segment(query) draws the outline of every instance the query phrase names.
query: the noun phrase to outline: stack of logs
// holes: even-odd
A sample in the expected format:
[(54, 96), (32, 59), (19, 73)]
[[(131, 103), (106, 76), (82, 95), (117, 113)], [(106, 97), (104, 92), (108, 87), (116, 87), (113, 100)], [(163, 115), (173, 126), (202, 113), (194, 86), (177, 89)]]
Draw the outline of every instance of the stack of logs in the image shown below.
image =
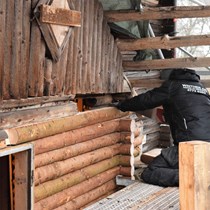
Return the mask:
[(109, 107), (83, 112), (72, 116), (56, 119), (50, 121), (14, 128), (7, 129), (8, 139), (7, 144), (19, 144), (25, 142), (32, 142), (34, 146), (34, 163), (35, 167), (34, 174), (34, 195), (35, 203), (34, 207), (36, 210), (51, 209), (78, 209), (91, 203), (101, 198), (106, 195), (113, 193), (117, 188), (115, 180), (117, 175), (129, 176), (134, 179), (134, 158), (140, 154), (140, 145), (142, 141), (142, 124), (139, 118), (128, 113), (124, 113), (114, 108)]

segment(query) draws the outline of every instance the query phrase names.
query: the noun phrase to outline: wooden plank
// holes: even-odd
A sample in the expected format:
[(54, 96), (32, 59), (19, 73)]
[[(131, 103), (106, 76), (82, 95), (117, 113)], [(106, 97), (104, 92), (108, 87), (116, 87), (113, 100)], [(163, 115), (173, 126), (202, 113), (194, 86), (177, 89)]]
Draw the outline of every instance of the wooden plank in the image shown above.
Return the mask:
[[(80, 0), (78, 1), (76, 1), (76, 9), (80, 11), (81, 11), (82, 15), (81, 27), (79, 29), (79, 35), (78, 46), (77, 63), (77, 71), (76, 75), (77, 85), (77, 93), (82, 93), (83, 81), (83, 57), (84, 53), (83, 46), (83, 35), (84, 17), (83, 18), (85, 4)], [(78, 3), (78, 7), (77, 5)]]
[(23, 151), (15, 154), (15, 177), (14, 181), (15, 189), (14, 187), (15, 193), (14, 191), (15, 201), (14, 203), (15, 209), (30, 209), (29, 205), (29, 199), (28, 201), (29, 196), (28, 191), (30, 186), (29, 182), (30, 182), (29, 176), (28, 163), (29, 155), (27, 151)]
[(95, 83), (97, 85), (95, 89), (95, 90), (98, 94), (100, 92), (102, 88), (101, 86), (102, 86), (100, 78), (101, 70), (101, 62), (102, 46), (102, 34), (103, 36), (102, 32), (103, 18), (103, 8), (100, 2), (99, 4), (99, 9), (97, 19), (98, 20), (97, 25), (98, 36), (97, 51), (96, 49), (97, 53), (97, 58), (95, 66), (96, 66)]
[[(6, 1), (0, 1), (0, 26), (1, 24), (0, 33), (0, 44), (1, 42), (3, 46), (3, 43), (5, 43), (4, 38), (5, 38), (6, 26), (6, 22), (5, 24), (6, 18)], [(0, 104), (3, 99), (3, 94), (2, 90), (3, 86), (2, 83), (3, 85), (3, 77), (4, 61), (4, 47), (2, 46), (0, 52)]]
[(111, 11), (107, 11), (105, 12), (105, 16), (107, 17), (109, 22), (131, 21), (148, 20), (161, 19), (165, 19), (184, 18), (209, 17), (210, 15), (210, 6), (180, 6), (176, 7), (172, 6), (173, 7), (145, 7), (143, 11), (139, 12), (140, 11), (131, 10)]
[(4, 65), (3, 72), (2, 91), (3, 99), (10, 99), (10, 72), (12, 60), (12, 41), (14, 21), (14, 6), (15, 2), (13, 0), (10, 0), (6, 1), (6, 14), (5, 21), (6, 19), (5, 25), (6, 29), (4, 34), (5, 38), (4, 43), (3, 41), (4, 55)]
[(210, 35), (198, 35), (184, 36), (180, 36), (170, 37), (166, 35), (162, 37), (140, 38), (142, 39), (118, 39), (117, 42), (118, 48), (123, 51), (143, 50), (148, 49), (168, 49), (186, 46), (195, 46), (210, 45)]
[(68, 9), (58, 8), (53, 6), (45, 5), (41, 5), (40, 8), (40, 21), (44, 23), (54, 24), (58, 25), (71, 26), (81, 26), (81, 12), (73, 10)]
[(201, 67), (205, 67), (210, 66), (210, 57), (195, 57), (193, 58), (182, 58), (162, 59), (149, 60), (137, 61), (124, 61), (123, 64), (125, 71), (133, 71), (133, 70), (137, 71), (141, 71), (157, 69), (179, 68), (186, 68)]
[(210, 209), (210, 201), (209, 203), (210, 193), (209, 187), (210, 179), (210, 167), (209, 163), (210, 159), (210, 144), (206, 142), (202, 141), (192, 141), (188, 142), (184, 142), (179, 144), (179, 184), (180, 200), (180, 204), (181, 210), (191, 210)]

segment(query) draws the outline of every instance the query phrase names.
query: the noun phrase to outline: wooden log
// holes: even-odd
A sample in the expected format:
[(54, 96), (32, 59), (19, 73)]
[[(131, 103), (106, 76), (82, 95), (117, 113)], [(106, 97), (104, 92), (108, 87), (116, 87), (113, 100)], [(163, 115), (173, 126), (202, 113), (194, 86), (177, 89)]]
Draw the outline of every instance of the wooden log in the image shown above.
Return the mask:
[(62, 191), (70, 187), (80, 183), (90, 178), (95, 176), (100, 173), (104, 172), (119, 165), (119, 161), (120, 157), (119, 156), (115, 156), (115, 157), (108, 159), (84, 168), (80, 170), (71, 173), (63, 176), (60, 178), (46, 182), (40, 185), (35, 187), (34, 195), (35, 199), (35, 203), (47, 197)]
[(66, 204), (61, 206), (57, 208), (56, 209), (56, 210), (60, 210), (65, 209), (72, 210), (79, 209), (86, 205), (92, 201), (98, 199), (96, 198), (100, 197), (110, 191), (116, 189), (117, 186), (116, 185), (115, 180), (112, 180), (95, 189), (76, 198)]
[(57, 106), (50, 107), (46, 107), (30, 109), (16, 111), (4, 112), (0, 113), (0, 118), (1, 124), (0, 128), (2, 129), (9, 128), (26, 124), (30, 124), (40, 122), (46, 121), (52, 119), (63, 117), (71, 116), (76, 114), (77, 113), (77, 107), (76, 103), (72, 102), (69, 103), (69, 104)]
[(61, 148), (64, 148), (71, 145), (76, 144), (96, 138), (119, 131), (119, 121), (117, 120), (113, 120), (105, 122), (99, 123), (98, 123), (88, 126), (81, 128), (75, 129), (71, 131), (66, 132), (52, 136), (37, 140), (33, 142), (35, 155), (43, 153)]
[[(131, 148), (131, 144), (122, 144), (119, 149), (120, 150), (120, 154), (123, 155), (131, 155), (131, 151), (130, 153)], [(133, 156), (135, 157), (139, 155), (140, 154), (140, 150), (139, 147), (135, 147), (137, 148), (134, 148)]]
[(159, 69), (178, 68), (183, 68), (187, 67), (188, 68), (199, 67), (203, 67), (210, 66), (210, 57), (195, 57), (193, 58), (180, 58), (162, 59), (164, 60), (159, 59), (153, 60), (133, 61), (124, 61), (123, 64), (124, 69), (127, 71), (131, 70), (132, 71), (136, 70), (137, 71), (141, 71)]
[(114, 145), (120, 142), (120, 133), (111, 133), (113, 134), (108, 134), (85, 142), (79, 143), (74, 145), (51, 151), (47, 152), (37, 155), (35, 155), (34, 160), (34, 162), (35, 168), (50, 164), (54, 162), (59, 161), (65, 160), (88, 152), (97, 150), (97, 149), (108, 146)]
[(110, 11), (106, 11), (105, 14), (109, 22), (131, 21), (149, 20), (162, 19), (186, 18), (207, 17), (209, 17), (210, 11), (210, 6), (175, 6), (177, 7), (172, 6), (170, 7), (145, 7), (143, 11), (139, 12), (139, 11), (132, 10)]
[(36, 169), (34, 173), (34, 181), (35, 185), (37, 185), (62, 176), (64, 175), (83, 168), (96, 163), (112, 157), (120, 153), (119, 147), (120, 149), (120, 144), (117, 144), (112, 146), (102, 148), (71, 158), (61, 161), (55, 162), (51, 164), (37, 168)]
[(206, 142), (202, 141), (191, 141), (189, 142), (184, 142), (179, 144), (179, 182), (180, 204), (181, 210), (191, 210), (210, 209), (210, 204), (209, 200), (210, 194), (209, 186), (210, 180), (210, 167), (209, 163), (210, 159), (210, 144)]
[(14, 144), (26, 142), (53, 135), (71, 130), (104, 121), (109, 121), (107, 120), (118, 118), (127, 115), (127, 113), (121, 112), (118, 110), (114, 108), (103, 108), (99, 110), (87, 111), (83, 113), (68, 117), (59, 119), (55, 119), (55, 120), (27, 126), (8, 129), (4, 130), (7, 132), (8, 136), (8, 144)]
[[(132, 134), (128, 135), (124, 133), (123, 134), (121, 133), (120, 132), (121, 136), (121, 142), (126, 144), (131, 143), (131, 135)], [(133, 143), (134, 147), (141, 145), (144, 137), (144, 135), (139, 135), (135, 137), (133, 141), (135, 141)]]
[(60, 192), (46, 198), (36, 203), (35, 204), (35, 209), (38, 210), (49, 209), (53, 209), (58, 207), (77, 197), (78, 197), (96, 188), (113, 179), (119, 174), (120, 168), (121, 167), (115, 167), (115, 168), (108, 170), (97, 175), (91, 178), (80, 183)]
[(128, 177), (132, 176), (131, 175), (131, 167), (120, 167), (120, 173), (119, 171), (120, 175), (122, 175)]
[(121, 155), (119, 159), (120, 164), (121, 166), (125, 166), (128, 167), (126, 166), (130, 167), (130, 156), (128, 155)]
[(68, 26), (81, 26), (81, 12), (73, 10), (68, 9), (58, 8), (53, 6), (45, 5), (41, 5), (40, 8), (40, 21), (44, 23), (48, 23), (52, 24)]

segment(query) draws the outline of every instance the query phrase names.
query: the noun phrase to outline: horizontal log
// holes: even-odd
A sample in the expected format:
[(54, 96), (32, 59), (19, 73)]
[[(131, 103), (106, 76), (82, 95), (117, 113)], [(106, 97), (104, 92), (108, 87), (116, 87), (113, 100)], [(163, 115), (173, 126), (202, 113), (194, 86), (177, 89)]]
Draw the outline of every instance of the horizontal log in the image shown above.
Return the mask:
[(79, 155), (73, 158), (67, 159), (63, 161), (55, 162), (51, 164), (37, 168), (34, 173), (34, 184), (37, 185), (47, 181), (55, 179), (64, 175), (83, 168), (96, 163), (110, 158), (119, 154), (120, 150), (120, 144), (117, 144), (112, 146), (106, 147), (89, 152), (82, 155)]
[(128, 167), (126, 166), (130, 167), (130, 156), (128, 155), (121, 155), (119, 159), (119, 162), (121, 166), (125, 166)]
[[(120, 154), (123, 155), (131, 155), (130, 152), (131, 144), (124, 144), (120, 146), (119, 151), (120, 149)], [(135, 157), (139, 155), (140, 154), (140, 150), (139, 147), (135, 147), (134, 150), (133, 154), (131, 154)]]
[(61, 210), (66, 209), (71, 210), (80, 209), (84, 206), (91, 202), (91, 201), (95, 200), (103, 195), (108, 193), (108, 192), (117, 188), (115, 181), (115, 179), (113, 180), (111, 180), (99, 187), (93, 190), (78, 197), (67, 203), (66, 204), (59, 207), (54, 210)]
[(68, 104), (55, 106), (45, 107), (36, 108), (30, 109), (20, 110), (5, 112), (0, 113), (0, 121), (1, 123), (0, 128), (2, 129), (20, 126), (25, 124), (29, 124), (46, 121), (52, 119), (58, 118), (71, 116), (76, 114), (78, 112), (77, 108), (77, 104), (73, 102), (71, 102)]
[(171, 37), (167, 35), (166, 35), (162, 37), (140, 38), (142, 39), (119, 39), (117, 40), (117, 44), (118, 48), (122, 51), (128, 50), (129, 51), (137, 50), (154, 49), (170, 49), (179, 47), (190, 46), (195, 46), (210, 45), (210, 35), (199, 35), (183, 36), (179, 36)]
[(93, 177), (76, 185), (46, 198), (47, 199), (40, 200), (39, 202), (35, 203), (34, 208), (37, 210), (49, 209), (53, 209), (58, 207), (77, 197), (82, 195), (96, 188), (113, 179), (118, 175), (120, 174), (120, 167), (115, 167), (115, 168), (108, 170)]
[(4, 130), (7, 132), (8, 136), (8, 144), (17, 144), (31, 141), (61, 133), (78, 128), (85, 127), (85, 126), (114, 119), (122, 117), (128, 114), (120, 111), (115, 108), (102, 108), (100, 109), (83, 112), (76, 115), (64, 118), (57, 119), (50, 121), (37, 124), (30, 125), (22, 127), (13, 128)]
[(210, 66), (210, 57), (195, 57), (193, 58), (182, 58), (162, 59), (149, 60), (137, 61), (125, 61), (123, 62), (123, 66), (125, 71), (141, 71), (159, 69), (178, 68), (185, 68), (202, 67), (206, 67)]
[(114, 22), (129, 21), (150, 20), (166, 19), (183, 18), (209, 17), (210, 11), (210, 6), (176, 6), (178, 7), (173, 6), (171, 7), (155, 7), (157, 8), (151, 7), (144, 7), (144, 10), (140, 12), (138, 11), (133, 10), (107, 11), (106, 10), (105, 15), (107, 18), (108, 22)]
[(67, 26), (81, 26), (81, 12), (73, 10), (61, 8), (58, 8), (53, 6), (45, 5), (41, 5), (40, 8), (40, 22), (45, 23), (60, 25)]
[[(144, 137), (144, 135), (140, 135), (134, 138), (134, 140), (133, 145), (134, 143), (134, 147), (141, 145)], [(128, 136), (124, 133), (122, 134), (121, 132), (121, 142), (127, 144), (131, 142), (131, 136), (132, 135)]]
[(114, 145), (120, 142), (120, 133), (113, 133), (84, 142), (80, 143), (70, 146), (55, 150), (37, 155), (35, 155), (34, 160), (34, 162), (35, 168), (50, 164), (54, 162), (61, 161), (92, 151), (108, 146)]
[(86, 180), (110, 169), (118, 166), (120, 162), (120, 156), (116, 156), (114, 157), (86, 167), (81, 170), (78, 170), (66, 175), (62, 176), (62, 178), (55, 179), (44, 183), (35, 187), (34, 191), (34, 195), (35, 201), (36, 202), (59, 192), (82, 182)]
[(55, 150), (60, 148), (64, 148), (71, 145), (75, 145), (79, 143), (83, 142), (106, 135), (116, 132), (120, 131), (119, 128), (119, 121), (117, 118), (116, 120), (112, 120), (100, 123), (98, 123), (81, 128), (75, 129), (71, 131), (66, 132), (52, 136), (40, 139), (33, 142), (35, 155)]
[(119, 171), (120, 175), (122, 175), (128, 177), (132, 176), (131, 175), (131, 167), (120, 167), (120, 173)]

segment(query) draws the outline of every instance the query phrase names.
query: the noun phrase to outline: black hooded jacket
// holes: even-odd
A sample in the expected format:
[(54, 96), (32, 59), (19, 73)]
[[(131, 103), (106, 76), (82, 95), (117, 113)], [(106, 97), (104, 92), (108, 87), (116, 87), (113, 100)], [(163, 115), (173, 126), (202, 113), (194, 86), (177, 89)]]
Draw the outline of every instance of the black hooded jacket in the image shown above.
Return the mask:
[(145, 93), (119, 103), (118, 108), (123, 111), (140, 111), (157, 107), (162, 105), (164, 110), (164, 115), (167, 122), (169, 123), (173, 139), (174, 139), (174, 144), (178, 144), (178, 143), (183, 141), (198, 140), (210, 141), (210, 99), (209, 94), (206, 88), (199, 82), (200, 78), (195, 72), (194, 70), (188, 69), (174, 69), (171, 73), (168, 80), (163, 83), (161, 87), (151, 90)]

